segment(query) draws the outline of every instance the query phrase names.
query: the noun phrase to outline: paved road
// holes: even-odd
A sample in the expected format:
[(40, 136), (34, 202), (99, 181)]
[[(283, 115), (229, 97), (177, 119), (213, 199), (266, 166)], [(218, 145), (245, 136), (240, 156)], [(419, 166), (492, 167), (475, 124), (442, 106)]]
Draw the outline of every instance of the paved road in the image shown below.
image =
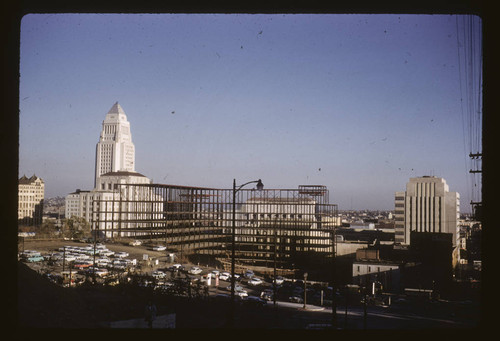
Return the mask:
[[(410, 307), (368, 306), (366, 316), (366, 329), (426, 329), (473, 328), (478, 326), (478, 321), (474, 319), (464, 318), (450, 315), (446, 313), (426, 312), (418, 312), (412, 311)], [(278, 309), (283, 308), (289, 308), (296, 309), (304, 319), (310, 320), (311, 323), (331, 323), (332, 317), (332, 311), (331, 307), (321, 307), (307, 304), (304, 310), (303, 304), (277, 301)], [(365, 315), (363, 307), (360, 307), (349, 307), (346, 314), (346, 307), (337, 307), (336, 311), (337, 315), (337, 326), (342, 329), (365, 329)], [(268, 304), (271, 308), (274, 302), (269, 302)]]

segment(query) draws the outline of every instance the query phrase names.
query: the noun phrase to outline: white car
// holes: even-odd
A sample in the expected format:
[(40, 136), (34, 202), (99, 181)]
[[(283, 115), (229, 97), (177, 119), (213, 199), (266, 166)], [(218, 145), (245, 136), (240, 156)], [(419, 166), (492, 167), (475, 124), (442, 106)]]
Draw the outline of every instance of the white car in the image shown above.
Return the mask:
[(129, 256), (129, 253), (125, 252), (117, 252), (119, 253), (115, 253), (115, 257), (124, 258)]
[(255, 286), (260, 285), (264, 282), (259, 278), (255, 277), (252, 277), (252, 278), (248, 280), (248, 285)]
[(221, 274), (220, 272), (219, 278), (220, 280), (229, 281), (231, 277), (231, 274), (228, 272), (222, 272)]
[(95, 270), (95, 274), (99, 276), (99, 277), (103, 277), (107, 275), (108, 275), (108, 270), (106, 269), (100, 268)]
[(158, 270), (152, 273), (152, 276), (158, 279), (165, 278), (166, 276), (167, 275), (163, 272)]
[(129, 243), (131, 244), (128, 245), (134, 246), (138, 246), (142, 245), (142, 242), (138, 240), (135, 240)]
[(248, 294), (246, 290), (238, 290), (240, 291), (235, 291), (235, 295), (241, 297), (241, 298), (248, 297)]
[(76, 260), (80, 261), (83, 260), (90, 260), (91, 258), (91, 256), (86, 254), (78, 254), (80, 255), (76, 256)]
[(104, 251), (100, 251), (99, 254), (107, 257), (113, 256), (116, 253), (110, 250), (102, 250)]
[(162, 251), (166, 250), (166, 246), (160, 245), (158, 246), (156, 246), (152, 248), (152, 250), (157, 251)]
[(76, 260), (76, 256), (70, 255), (65, 255), (65, 257), (63, 257), (63, 261), (65, 261), (69, 262), (74, 261)]
[(193, 266), (193, 268), (192, 266), (188, 272), (191, 274), (200, 274), (202, 271), (202, 269), (197, 266)]
[(105, 267), (109, 265), (111, 263), (109, 259), (104, 258), (100, 258), (96, 260), (96, 265), (99, 267)]

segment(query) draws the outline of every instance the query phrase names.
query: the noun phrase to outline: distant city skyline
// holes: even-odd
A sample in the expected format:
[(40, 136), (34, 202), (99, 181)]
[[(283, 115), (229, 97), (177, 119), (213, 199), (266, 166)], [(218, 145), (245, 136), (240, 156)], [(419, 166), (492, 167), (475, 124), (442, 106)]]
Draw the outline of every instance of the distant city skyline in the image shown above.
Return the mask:
[[(430, 175), (444, 178), (452, 191), (460, 193), (462, 212), (470, 212), (469, 201), (477, 201), (470, 175), (469, 153), (480, 147), (470, 142), (470, 123), (464, 121), (464, 83), (466, 66), (459, 53), (468, 42), (462, 39), (464, 16), (442, 15), (214, 14), (30, 14), (21, 19), (20, 86), (19, 176), (37, 174), (45, 181), (45, 197), (65, 196), (78, 188), (89, 190), (93, 188), (96, 145), (105, 115), (117, 101), (127, 115), (135, 148), (135, 170), (159, 183), (206, 187), (231, 188), (233, 177), (240, 183), (261, 178), (266, 188), (295, 188), (299, 185), (326, 185), (330, 192), (330, 202), (339, 205), (339, 210), (394, 210), (394, 193), (403, 189), (409, 178)], [(468, 59), (471, 68), (478, 69), (481, 64), (481, 55)]]

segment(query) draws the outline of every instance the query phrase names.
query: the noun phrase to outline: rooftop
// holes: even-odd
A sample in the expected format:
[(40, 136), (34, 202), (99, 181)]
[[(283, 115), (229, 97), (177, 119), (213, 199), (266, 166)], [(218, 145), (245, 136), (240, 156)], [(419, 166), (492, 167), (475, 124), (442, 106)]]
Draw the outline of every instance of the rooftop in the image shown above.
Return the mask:
[(38, 178), (43, 184), (43, 180), (42, 179), (38, 177), (34, 174), (32, 177), (28, 178), (24, 175), (19, 179), (18, 183), (21, 184), (31, 184), (35, 182)]
[(115, 172), (109, 172), (101, 175), (101, 177), (106, 176), (133, 176), (142, 177), (146, 177), (146, 176), (142, 174), (137, 172), (123, 171), (119, 171)]

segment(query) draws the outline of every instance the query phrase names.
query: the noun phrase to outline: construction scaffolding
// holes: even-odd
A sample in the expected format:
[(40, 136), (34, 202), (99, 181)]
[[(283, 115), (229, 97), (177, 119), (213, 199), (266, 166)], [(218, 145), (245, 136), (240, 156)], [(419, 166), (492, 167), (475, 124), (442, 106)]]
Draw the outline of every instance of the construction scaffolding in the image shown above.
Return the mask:
[[(325, 259), (331, 258), (333, 252), (334, 228), (339, 225), (337, 205), (329, 204), (329, 192), (325, 186), (300, 186), (296, 189), (243, 189), (237, 190), (193, 187), (158, 184), (118, 184), (112, 193), (94, 202), (91, 226), (99, 235), (112, 238), (121, 237), (149, 240), (166, 246), (168, 251), (189, 254), (207, 254), (216, 257), (223, 264), (229, 264), (232, 248), (232, 230), (235, 229), (235, 260), (239, 264), (287, 269), (293, 268), (308, 256)], [(235, 206), (233, 221), (233, 199)]]

